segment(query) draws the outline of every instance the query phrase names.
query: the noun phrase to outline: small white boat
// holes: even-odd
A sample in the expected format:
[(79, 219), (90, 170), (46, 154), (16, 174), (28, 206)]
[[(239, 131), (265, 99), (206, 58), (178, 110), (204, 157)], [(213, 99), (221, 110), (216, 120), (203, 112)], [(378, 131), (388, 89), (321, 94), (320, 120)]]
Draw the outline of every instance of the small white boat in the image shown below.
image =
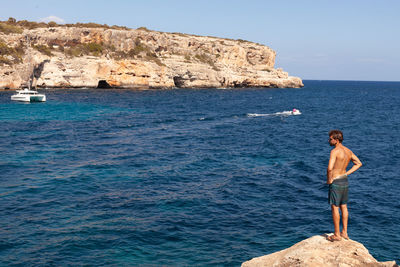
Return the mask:
[(46, 96), (43, 94), (39, 94), (37, 91), (26, 89), (22, 90), (18, 90), (17, 92), (18, 93), (11, 96), (11, 100), (17, 101), (30, 102), (45, 102), (46, 100)]
[(291, 113), (293, 114), (291, 115), (301, 115), (301, 112), (299, 110), (295, 109), (293, 109)]

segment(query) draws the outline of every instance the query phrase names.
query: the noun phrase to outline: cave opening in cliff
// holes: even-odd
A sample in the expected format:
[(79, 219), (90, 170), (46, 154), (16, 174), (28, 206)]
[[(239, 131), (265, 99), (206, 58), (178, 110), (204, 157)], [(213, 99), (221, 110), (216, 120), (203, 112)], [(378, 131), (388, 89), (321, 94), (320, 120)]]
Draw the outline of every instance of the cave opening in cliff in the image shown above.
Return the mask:
[(180, 88), (181, 88), (185, 85), (184, 84), (185, 79), (179, 76), (175, 76), (174, 78), (173, 76), (173, 79), (175, 87)]
[(112, 88), (107, 82), (106, 80), (99, 80), (97, 88)]

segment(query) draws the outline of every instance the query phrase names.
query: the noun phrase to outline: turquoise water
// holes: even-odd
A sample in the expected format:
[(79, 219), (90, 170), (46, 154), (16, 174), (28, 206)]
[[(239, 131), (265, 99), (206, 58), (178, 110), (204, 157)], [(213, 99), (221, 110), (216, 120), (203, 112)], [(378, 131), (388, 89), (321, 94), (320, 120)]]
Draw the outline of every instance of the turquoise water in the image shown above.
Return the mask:
[[(336, 127), (344, 131), (344, 143), (358, 155), (364, 166), (350, 177), (349, 234), (351, 238), (364, 244), (379, 261), (400, 260), (399, 169), (399, 120), (400, 83), (369, 82), (306, 81), (303, 89), (242, 89), (226, 90), (208, 89), (150, 90), (146, 91), (124, 90), (47, 90), (47, 103), (24, 104), (9, 101), (12, 92), (0, 91), (0, 265), (105, 265), (109, 266), (164, 265), (219, 265), (236, 266), (249, 259), (286, 248), (308, 237), (333, 231), (324, 177), (329, 157), (328, 131)], [(274, 114), (295, 108), (303, 113), (298, 116), (287, 116)]]

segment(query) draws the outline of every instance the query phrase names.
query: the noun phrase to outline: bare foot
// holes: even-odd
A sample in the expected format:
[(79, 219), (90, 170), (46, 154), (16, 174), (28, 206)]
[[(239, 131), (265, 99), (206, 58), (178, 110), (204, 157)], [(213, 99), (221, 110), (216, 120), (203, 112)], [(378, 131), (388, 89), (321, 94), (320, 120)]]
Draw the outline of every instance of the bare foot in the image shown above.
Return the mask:
[(348, 233), (343, 233), (342, 231), (341, 236), (342, 237), (347, 240), (349, 240), (349, 238), (347, 234)]
[(339, 236), (337, 236), (333, 234), (333, 235), (328, 236), (327, 239), (327, 240), (332, 242), (337, 241), (341, 241), (341, 237)]

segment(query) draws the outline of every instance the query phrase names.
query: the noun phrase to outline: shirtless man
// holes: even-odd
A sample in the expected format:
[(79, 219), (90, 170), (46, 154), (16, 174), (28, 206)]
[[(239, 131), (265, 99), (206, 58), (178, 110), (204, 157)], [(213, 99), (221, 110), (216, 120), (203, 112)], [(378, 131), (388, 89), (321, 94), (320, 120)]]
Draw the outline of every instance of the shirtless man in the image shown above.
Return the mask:
[[(329, 184), (329, 202), (331, 206), (334, 226), (334, 234), (328, 237), (328, 241), (340, 241), (342, 237), (346, 239), (349, 239), (347, 231), (348, 217), (347, 200), (348, 202), (348, 181), (347, 177), (362, 166), (361, 162), (353, 152), (342, 144), (343, 138), (343, 133), (338, 130), (333, 130), (329, 132), (329, 140), (330, 146), (335, 146), (335, 148), (331, 150), (329, 164), (327, 170), (327, 184)], [(340, 233), (340, 220), (339, 207), (342, 214), (342, 223), (343, 227)], [(354, 165), (347, 172), (346, 169), (350, 161), (352, 161)]]

